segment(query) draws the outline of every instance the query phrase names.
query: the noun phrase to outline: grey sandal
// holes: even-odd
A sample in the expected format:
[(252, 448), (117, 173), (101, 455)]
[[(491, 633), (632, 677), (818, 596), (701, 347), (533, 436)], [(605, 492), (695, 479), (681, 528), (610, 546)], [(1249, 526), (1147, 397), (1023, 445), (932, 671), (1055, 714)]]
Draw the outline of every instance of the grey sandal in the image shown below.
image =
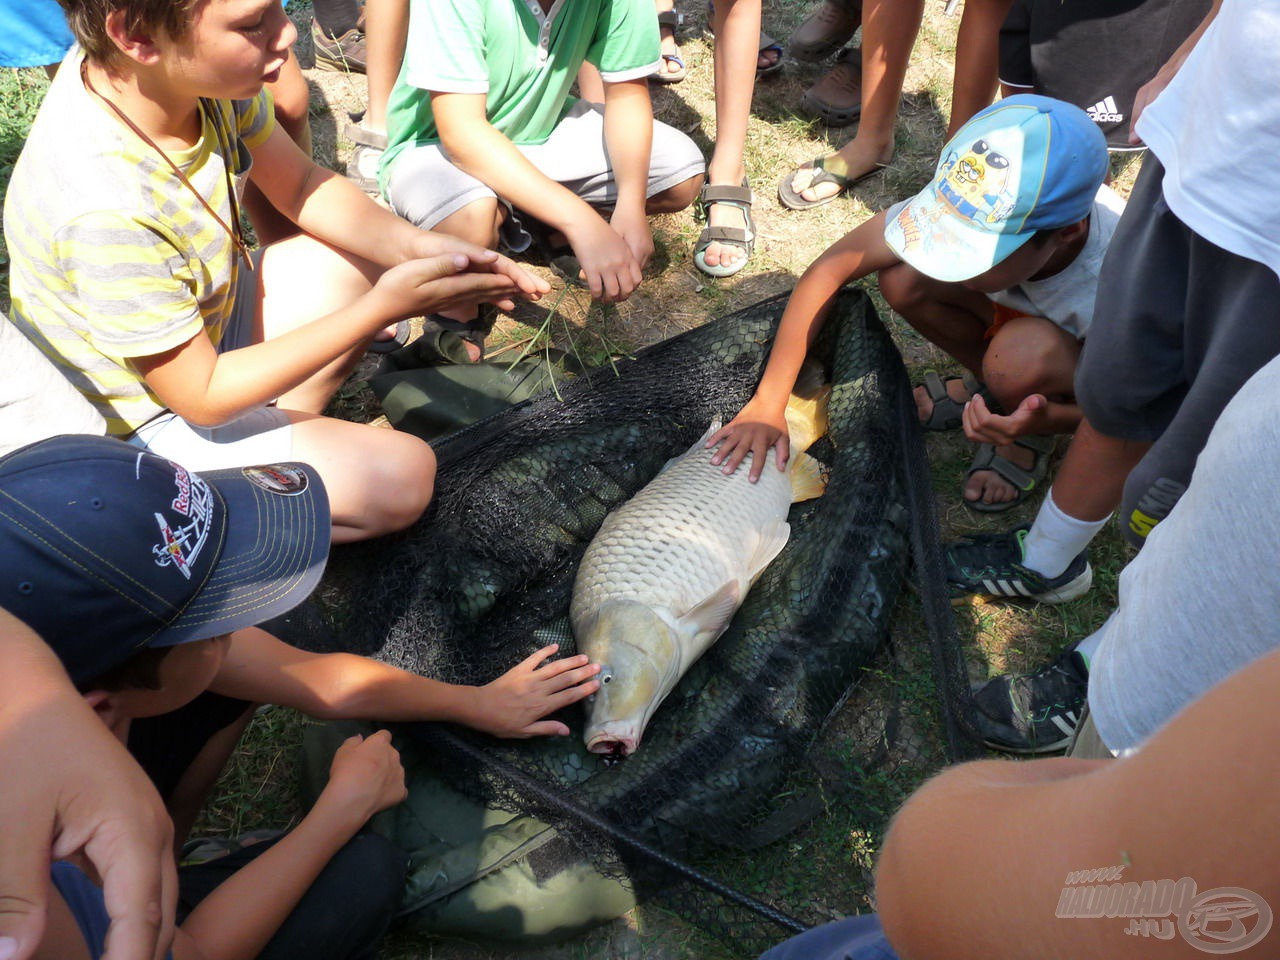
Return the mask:
[[(743, 213), (747, 228), (710, 226), (709, 222), (701, 232), (694, 248), (694, 261), (699, 270), (710, 277), (721, 278), (732, 276), (744, 268), (753, 252), (756, 235), (751, 209), (754, 197), (745, 177), (742, 186), (714, 185), (706, 184), (701, 188), (698, 204), (700, 215), (705, 218), (709, 216), (709, 207), (717, 203), (722, 203), (739, 208)], [(730, 266), (706, 264), (705, 253), (712, 242), (734, 246), (744, 251), (747, 255)]]
[(951, 376), (943, 378), (934, 371), (927, 371), (922, 383), (933, 405), (930, 416), (920, 423), (923, 429), (933, 431), (949, 431), (959, 429), (962, 425), (962, 419), (965, 403), (958, 401), (951, 397), (947, 389), (948, 383), (961, 380), (970, 398), (980, 394), (991, 403), (991, 398), (984, 385), (971, 374), (966, 373), (963, 377)]
[(1017, 494), (1012, 500), (996, 503), (989, 503), (964, 499), (965, 506), (979, 513), (1000, 513), (1013, 508), (1024, 502), (1047, 476), (1050, 456), (1054, 450), (1055, 438), (1043, 436), (1025, 436), (1014, 441), (1014, 445), (1034, 451), (1033, 465), (1028, 471), (1002, 456), (992, 444), (980, 443), (977, 447), (974, 458), (965, 474), (965, 482), (977, 471), (990, 470), (1015, 487)]

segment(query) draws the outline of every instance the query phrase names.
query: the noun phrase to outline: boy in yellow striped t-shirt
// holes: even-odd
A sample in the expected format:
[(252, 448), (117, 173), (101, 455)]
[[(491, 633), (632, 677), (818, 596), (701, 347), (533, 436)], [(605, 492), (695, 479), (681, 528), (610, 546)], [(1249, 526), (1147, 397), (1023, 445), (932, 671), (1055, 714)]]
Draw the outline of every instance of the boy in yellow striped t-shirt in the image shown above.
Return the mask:
[[(335, 542), (379, 535), (408, 525), (425, 509), (434, 488), (434, 456), (428, 446), (411, 436), (320, 416), (328, 400), (378, 332), (404, 318), (488, 300), (509, 306), (512, 296), (536, 298), (549, 288), (494, 252), (415, 228), (372, 202), (344, 178), (313, 164), (276, 125), (263, 86), (276, 78), (297, 33), (277, 0), (61, 0), (78, 41), (52, 85), (14, 171), (3, 214), (11, 265), (12, 318), (106, 419), (108, 431), (197, 471), (289, 459), (311, 462), (323, 479), (332, 500)], [(237, 193), (246, 177), (303, 233), (249, 254), (239, 233)]]

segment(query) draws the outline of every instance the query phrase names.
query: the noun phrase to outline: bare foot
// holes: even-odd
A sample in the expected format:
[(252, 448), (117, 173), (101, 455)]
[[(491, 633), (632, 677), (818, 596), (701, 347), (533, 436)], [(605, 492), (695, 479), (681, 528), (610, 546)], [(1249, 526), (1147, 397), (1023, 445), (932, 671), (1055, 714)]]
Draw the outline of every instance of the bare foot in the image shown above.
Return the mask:
[[(991, 504), (1004, 503), (1016, 500), (1019, 490), (994, 471), (989, 469), (982, 469), (975, 472), (969, 476), (964, 486), (963, 495), (967, 501)], [(1036, 454), (1034, 450), (1015, 444), (996, 447), (998, 454), (1028, 472), (1034, 467)]]

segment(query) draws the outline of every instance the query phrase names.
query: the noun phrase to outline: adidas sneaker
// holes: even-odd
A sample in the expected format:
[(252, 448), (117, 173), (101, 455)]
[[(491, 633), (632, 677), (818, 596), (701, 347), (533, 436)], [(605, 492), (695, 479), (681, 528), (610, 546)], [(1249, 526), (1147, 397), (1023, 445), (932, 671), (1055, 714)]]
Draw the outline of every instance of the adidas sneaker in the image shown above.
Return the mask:
[(1061, 603), (1078, 598), (1088, 591), (1092, 582), (1092, 572), (1085, 550), (1074, 558), (1063, 573), (1055, 577), (1047, 577), (1023, 565), (1025, 553), (1024, 540), (1030, 528), (1028, 524), (1007, 532), (971, 536), (945, 546), (948, 585), (953, 602), (971, 594), (999, 598), (1026, 599), (1052, 604)]
[(1016, 754), (1029, 755), (1062, 751), (1070, 745), (1081, 717), (1087, 697), (1088, 669), (1084, 657), (1072, 647), (1040, 671), (1026, 675), (1007, 675), (994, 678), (974, 691), (972, 718), (985, 744), (994, 749)]

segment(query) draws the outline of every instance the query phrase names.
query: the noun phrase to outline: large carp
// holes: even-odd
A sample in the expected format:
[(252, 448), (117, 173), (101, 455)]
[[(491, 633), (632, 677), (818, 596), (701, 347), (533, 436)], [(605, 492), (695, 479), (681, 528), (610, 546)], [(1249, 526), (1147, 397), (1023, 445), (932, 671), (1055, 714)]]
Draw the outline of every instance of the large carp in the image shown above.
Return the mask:
[(756, 484), (748, 481), (749, 456), (730, 477), (710, 462), (713, 453), (704, 442), (720, 425), (716, 423), (684, 453), (668, 462), (657, 476), (628, 501), (609, 514), (585, 552), (574, 585), (570, 618), (579, 651), (602, 666), (599, 691), (590, 699), (584, 739), (590, 752), (624, 757), (634, 752), (652, 715), (687, 670), (727, 628), (753, 582), (786, 545), (790, 531), (786, 519), (791, 503), (822, 495), (824, 482), (817, 463), (802, 452), (826, 430), (824, 388), (805, 398), (794, 394), (786, 412), (793, 453), (784, 473), (769, 463)]

